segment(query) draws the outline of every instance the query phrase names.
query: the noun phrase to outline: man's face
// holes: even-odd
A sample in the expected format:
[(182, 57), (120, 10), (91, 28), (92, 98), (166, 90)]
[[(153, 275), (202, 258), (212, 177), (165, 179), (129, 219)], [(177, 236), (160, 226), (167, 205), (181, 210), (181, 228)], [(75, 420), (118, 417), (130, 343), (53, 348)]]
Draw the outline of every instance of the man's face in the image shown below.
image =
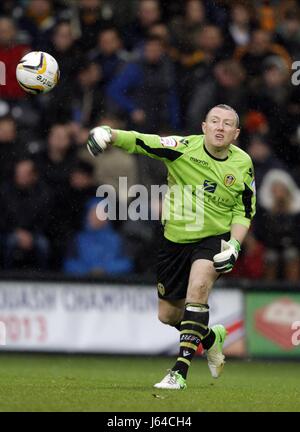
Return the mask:
[(55, 125), (51, 128), (48, 139), (48, 144), (49, 148), (56, 151), (60, 151), (64, 152), (70, 145), (70, 138), (69, 133), (66, 127), (64, 126), (59, 125)]
[(115, 54), (121, 47), (121, 43), (120, 39), (115, 31), (111, 30), (106, 30), (101, 33), (99, 37), (99, 47), (103, 54), (109, 56)]
[(0, 21), (0, 45), (4, 47), (9, 47), (13, 42), (15, 38), (16, 32), (15, 25), (14, 27), (13, 21), (12, 21), (8, 18), (1, 18)]
[(56, 30), (54, 34), (53, 39), (54, 44), (59, 51), (63, 52), (70, 48), (72, 45), (74, 41), (72, 34), (71, 28), (69, 24), (61, 24)]
[(237, 128), (237, 120), (234, 112), (226, 109), (216, 107), (216, 108), (211, 109), (207, 116), (206, 121), (202, 123), (202, 128), (205, 135), (205, 142), (208, 144), (220, 149), (228, 147), (238, 136), (241, 130)]
[(143, 0), (143, 1), (139, 3), (138, 16), (139, 20), (142, 24), (143, 26), (148, 28), (152, 25), (160, 20), (161, 14), (159, 6), (159, 3), (155, 0)]
[(33, 186), (36, 182), (38, 177), (37, 176), (33, 162), (29, 160), (23, 160), (25, 161), (21, 161), (16, 165), (15, 170), (15, 184), (19, 187), (23, 189), (29, 188), (29, 187)]
[(162, 44), (158, 41), (150, 41), (146, 43), (144, 52), (144, 56), (148, 64), (157, 64), (161, 59), (164, 53), (164, 49)]

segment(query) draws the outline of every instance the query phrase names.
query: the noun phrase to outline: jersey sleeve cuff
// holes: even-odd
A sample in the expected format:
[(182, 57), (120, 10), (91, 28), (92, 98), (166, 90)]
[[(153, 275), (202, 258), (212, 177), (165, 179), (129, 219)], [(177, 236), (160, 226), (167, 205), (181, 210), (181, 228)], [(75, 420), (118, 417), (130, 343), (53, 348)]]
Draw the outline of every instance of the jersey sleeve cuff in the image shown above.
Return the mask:
[(240, 216), (234, 216), (232, 220), (232, 224), (239, 224), (244, 226), (248, 228), (250, 227), (251, 221), (250, 219)]

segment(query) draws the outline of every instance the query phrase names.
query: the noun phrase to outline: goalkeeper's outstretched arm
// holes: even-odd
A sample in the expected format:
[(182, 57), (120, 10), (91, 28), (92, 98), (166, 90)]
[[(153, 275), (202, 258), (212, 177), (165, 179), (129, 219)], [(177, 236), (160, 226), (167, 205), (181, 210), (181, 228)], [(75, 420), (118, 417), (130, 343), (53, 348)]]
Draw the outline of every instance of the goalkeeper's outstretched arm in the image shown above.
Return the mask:
[(100, 126), (91, 130), (88, 138), (87, 147), (92, 156), (96, 156), (101, 153), (111, 144), (128, 152), (129, 153), (134, 153), (148, 156), (155, 159), (161, 160), (166, 163), (171, 162), (181, 157), (186, 149), (184, 142), (183, 137), (174, 136), (166, 137), (161, 137), (155, 134), (147, 134), (134, 131), (129, 131), (112, 129), (107, 126)]

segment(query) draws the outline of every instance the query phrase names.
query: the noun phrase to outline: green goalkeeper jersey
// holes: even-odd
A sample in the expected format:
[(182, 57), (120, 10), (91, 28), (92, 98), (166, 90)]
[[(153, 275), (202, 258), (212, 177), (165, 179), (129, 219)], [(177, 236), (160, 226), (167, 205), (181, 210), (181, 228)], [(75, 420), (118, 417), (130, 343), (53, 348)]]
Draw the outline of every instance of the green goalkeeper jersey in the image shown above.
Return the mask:
[(165, 236), (168, 240), (179, 243), (187, 243), (197, 241), (203, 238), (222, 234), (230, 231), (232, 224), (240, 224), (248, 227), (255, 213), (255, 188), (253, 164), (248, 154), (231, 143), (227, 159), (222, 160), (210, 155), (204, 144), (204, 135), (161, 137), (157, 135), (144, 134), (132, 131), (124, 131), (118, 130), (114, 145), (123, 149), (130, 153), (135, 153), (149, 156), (163, 161), (168, 169), (168, 191), (165, 195), (162, 218)]

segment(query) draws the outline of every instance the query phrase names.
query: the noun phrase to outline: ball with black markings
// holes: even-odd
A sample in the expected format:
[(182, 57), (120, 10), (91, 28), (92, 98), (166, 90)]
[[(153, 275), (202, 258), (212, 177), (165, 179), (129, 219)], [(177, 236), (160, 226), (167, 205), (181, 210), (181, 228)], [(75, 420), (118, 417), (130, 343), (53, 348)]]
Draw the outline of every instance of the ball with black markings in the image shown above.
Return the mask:
[(27, 53), (19, 62), (16, 69), (16, 77), (18, 82), (22, 89), (31, 94), (40, 94), (47, 93), (53, 89), (57, 85), (59, 78), (59, 67), (57, 62), (54, 57), (47, 53), (38, 51)]

